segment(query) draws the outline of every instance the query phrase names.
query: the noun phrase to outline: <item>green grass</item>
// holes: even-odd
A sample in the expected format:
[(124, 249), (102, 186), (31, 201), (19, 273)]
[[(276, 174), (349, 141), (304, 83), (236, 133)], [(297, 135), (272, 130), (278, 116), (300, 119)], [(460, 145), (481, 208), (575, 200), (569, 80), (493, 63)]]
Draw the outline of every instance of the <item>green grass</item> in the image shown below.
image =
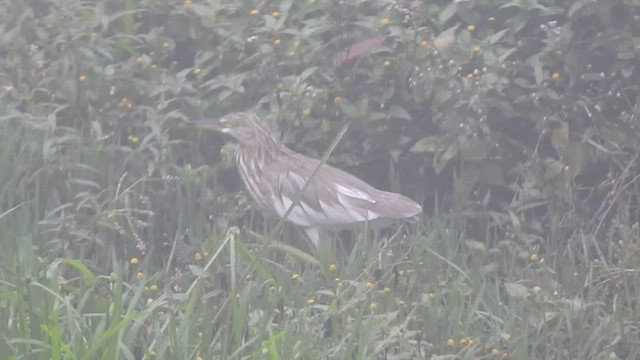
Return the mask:
[[(87, 169), (78, 177), (65, 177), (50, 168), (52, 162), (59, 166), (65, 161), (44, 160), (33, 144), (40, 143), (43, 135), (11, 120), (2, 122), (1, 163), (3, 183), (0, 214), (2, 240), (0, 298), (2, 332), (0, 351), (1, 358), (30, 359), (92, 359), (329, 358), (422, 358), (449, 359), (510, 358), (514, 359), (607, 358), (613, 352), (637, 358), (637, 271), (607, 268), (599, 262), (573, 258), (564, 249), (545, 244), (549, 252), (542, 254), (508, 237), (499, 239), (496, 222), (486, 221), (485, 238), (472, 238), (464, 231), (470, 218), (461, 210), (440, 212), (417, 226), (407, 226), (386, 234), (358, 232), (352, 248), (327, 240), (315, 253), (302, 256), (282, 246), (266, 245), (245, 231), (220, 233), (208, 217), (196, 213), (210, 172), (201, 169), (172, 183), (145, 176), (126, 178), (115, 172), (117, 164)], [(105, 158), (105, 152), (75, 138), (66, 149), (62, 159), (82, 155), (86, 164)], [(281, 241), (305, 249), (298, 232), (286, 231)], [(174, 232), (160, 240), (152, 238), (176, 225)], [(148, 245), (146, 255), (136, 248), (137, 241)], [(70, 190), (87, 187), (91, 196)], [(88, 176), (99, 183), (88, 185), (82, 176)], [(148, 203), (139, 199), (149, 195)]]
[[(621, 9), (605, 2), (585, 2), (571, 8), (576, 23), (552, 26), (549, 17), (563, 7), (549, 7), (547, 12), (520, 2), (432, 2), (400, 13), (385, 1), (347, 2), (339, 9), (330, 1), (282, 2), (184, 1), (159, 6), (154, 1), (97, 2), (48, 0), (42, 11), (30, 2), (12, 2), (3, 16), (6, 32), (0, 43), (0, 116), (0, 359), (594, 359), (640, 359), (640, 226), (635, 220), (639, 188), (632, 134), (636, 91), (633, 59), (633, 37), (623, 32), (634, 25), (616, 23)], [(425, 217), (417, 224), (397, 224), (382, 232), (353, 231), (344, 242), (330, 236), (312, 253), (298, 230), (271, 220), (264, 221), (228, 174), (235, 172), (227, 158), (217, 156), (222, 141), (214, 135), (201, 135), (179, 126), (186, 120), (249, 108), (257, 103), (276, 117), (288, 141), (309, 154), (336, 149), (334, 159), (343, 166), (367, 164), (388, 152), (389, 183), (394, 192), (413, 185), (413, 194), (425, 190), (425, 165), (459, 172), (451, 191), (425, 201)], [(385, 45), (350, 64), (336, 65), (335, 57), (352, 43), (384, 35)], [(582, 79), (576, 54), (613, 53), (608, 44), (619, 46), (618, 60), (595, 58), (593, 73)], [(568, 171), (605, 164), (611, 174), (592, 182), (567, 177)], [(501, 128), (521, 120), (532, 137), (513, 138)], [(492, 190), (514, 191), (513, 200), (488, 204)], [(576, 33), (549, 40), (539, 24)], [(353, 128), (337, 148), (342, 121), (351, 121)], [(587, 202), (603, 201), (599, 209), (577, 209), (586, 191)], [(587, 111), (590, 119), (584, 129), (571, 122)], [(437, 57), (433, 45), (439, 42), (452, 48)], [(607, 41), (584, 41), (590, 33), (607, 35)], [(423, 24), (447, 36), (431, 39)], [(566, 39), (570, 57), (554, 47)], [(578, 79), (588, 85), (584, 94), (572, 83)], [(462, 151), (460, 144), (480, 145)]]

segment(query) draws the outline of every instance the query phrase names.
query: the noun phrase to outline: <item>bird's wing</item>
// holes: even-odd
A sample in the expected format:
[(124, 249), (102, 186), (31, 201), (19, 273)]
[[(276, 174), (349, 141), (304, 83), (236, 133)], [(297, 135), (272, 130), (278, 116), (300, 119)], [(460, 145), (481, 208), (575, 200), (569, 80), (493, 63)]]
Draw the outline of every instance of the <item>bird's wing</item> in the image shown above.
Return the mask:
[[(379, 190), (350, 174), (326, 164), (324, 164), (303, 193), (299, 204), (290, 214), (288, 220), (302, 226), (325, 225), (338, 225), (375, 220), (379, 218), (404, 218), (412, 216), (421, 211), (420, 206), (404, 196)], [(300, 154), (293, 154), (285, 161), (277, 161), (266, 167), (264, 172), (265, 176), (270, 177), (270, 183), (278, 185), (274, 193), (279, 194), (275, 208), (281, 217), (291, 204), (293, 199), (305, 184), (319, 163), (319, 161)]]

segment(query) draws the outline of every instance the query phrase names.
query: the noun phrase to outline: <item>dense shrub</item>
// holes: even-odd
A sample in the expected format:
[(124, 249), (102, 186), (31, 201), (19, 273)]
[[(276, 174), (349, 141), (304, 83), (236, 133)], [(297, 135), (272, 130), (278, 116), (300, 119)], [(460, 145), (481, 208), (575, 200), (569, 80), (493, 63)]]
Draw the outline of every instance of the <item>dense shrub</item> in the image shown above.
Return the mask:
[[(5, 3), (0, 41), (0, 165), (0, 221), (7, 244), (0, 258), (7, 268), (42, 262), (44, 268), (62, 258), (86, 257), (95, 271), (104, 274), (121, 260), (145, 256), (151, 270), (178, 260), (179, 267), (192, 261), (194, 252), (213, 245), (204, 241), (212, 234), (224, 234), (230, 224), (252, 223), (249, 201), (242, 191), (222, 136), (197, 133), (188, 127), (189, 121), (250, 109), (267, 118), (290, 148), (319, 157), (346, 122), (351, 127), (329, 161), (381, 187), (405, 193), (423, 202), (426, 214), (456, 213), (461, 237), (477, 250), (498, 249), (508, 256), (526, 260), (532, 251), (546, 255), (553, 270), (572, 269), (555, 281), (571, 279), (574, 269), (591, 269), (591, 259), (598, 262), (596, 279), (624, 279), (625, 269), (636, 269), (638, 251), (640, 114), (638, 108), (640, 76), (640, 4), (637, 0), (595, 1), (514, 0), (443, 1), (376, 0), (364, 1), (132, 1), (31, 0)], [(583, 283), (571, 282), (574, 290), (615, 291), (584, 279)], [(42, 269), (26, 265), (21, 276), (35, 275)], [(215, 263), (215, 272), (224, 274), (226, 267)], [(500, 263), (500, 272), (511, 266)]]

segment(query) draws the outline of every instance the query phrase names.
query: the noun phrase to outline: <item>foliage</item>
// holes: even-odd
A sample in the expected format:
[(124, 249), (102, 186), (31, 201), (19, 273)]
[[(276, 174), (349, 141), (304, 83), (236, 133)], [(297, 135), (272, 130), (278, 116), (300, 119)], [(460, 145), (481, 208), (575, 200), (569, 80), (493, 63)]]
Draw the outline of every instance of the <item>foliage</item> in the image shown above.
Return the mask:
[[(347, 357), (416, 358), (636, 358), (637, 351), (639, 224), (639, 95), (640, 3), (636, 0), (602, 1), (513, 0), (443, 1), (377, 0), (355, 1), (126, 1), (36, 0), (4, 3), (0, 44), (0, 252), (0, 358), (287, 358)], [(199, 134), (188, 127), (188, 121), (250, 108), (267, 117), (290, 148), (319, 157), (347, 121), (350, 128), (330, 161), (376, 185), (411, 195), (429, 205), (418, 233), (361, 234), (353, 246), (337, 252), (333, 240), (311, 256), (255, 240), (249, 229), (267, 234), (272, 224), (251, 211), (220, 135)], [(283, 241), (299, 244), (297, 232), (282, 233)], [(245, 225), (240, 235), (233, 224)]]

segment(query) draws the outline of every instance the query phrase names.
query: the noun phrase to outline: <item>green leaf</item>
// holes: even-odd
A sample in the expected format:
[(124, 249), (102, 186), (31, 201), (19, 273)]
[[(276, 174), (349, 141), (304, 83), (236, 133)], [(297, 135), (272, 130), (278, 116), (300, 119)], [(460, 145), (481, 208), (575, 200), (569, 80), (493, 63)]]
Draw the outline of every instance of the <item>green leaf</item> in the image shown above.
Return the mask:
[(397, 105), (392, 105), (389, 110), (389, 115), (391, 118), (395, 118), (405, 120), (411, 120), (411, 117), (409, 113), (403, 108)]
[(438, 151), (440, 148), (440, 137), (434, 136), (427, 136), (417, 141), (411, 148), (409, 152), (418, 153), (428, 152), (432, 153)]
[(565, 165), (561, 162), (557, 160), (551, 160), (546, 163), (546, 169), (544, 177), (548, 180), (553, 178), (560, 174), (563, 170)]
[(504, 35), (511, 29), (507, 28), (499, 31), (489, 37), (489, 43), (493, 45), (494, 44), (500, 40), (501, 40)]
[(488, 156), (486, 148), (486, 144), (482, 141), (474, 139), (463, 139), (460, 143), (460, 159), (466, 161), (477, 161), (486, 159)]
[(541, 84), (544, 80), (544, 74), (541, 59), (540, 61), (540, 56), (541, 55), (537, 54), (528, 58), (526, 61), (533, 69), (534, 75), (535, 81), (536, 79), (536, 84)]
[(459, 152), (459, 146), (457, 142), (451, 142), (444, 152), (437, 153), (433, 160), (434, 164), (434, 169), (436, 174), (440, 174), (444, 169), (449, 161), (455, 157)]
[(634, 71), (635, 67), (634, 65), (630, 65), (632, 66), (628, 66), (621, 69), (621, 75), (625, 78), (627, 79), (631, 77)]
[(572, 178), (580, 174), (584, 171), (587, 166), (589, 162), (590, 155), (588, 147), (584, 144), (574, 142), (570, 144), (565, 151), (565, 160), (569, 169), (570, 174)]
[(510, 297), (524, 299), (522, 298), (526, 298), (529, 296), (529, 292), (528, 288), (523, 285), (516, 283), (510, 282), (506, 282), (505, 284), (505, 288), (507, 293)]
[(319, 67), (316, 66), (305, 69), (300, 75), (299, 78), (303, 81), (305, 80), (315, 72)]
[(88, 285), (93, 286), (97, 283), (97, 278), (93, 272), (80, 261), (75, 259), (65, 259), (64, 263), (72, 267), (78, 271), (82, 276), (84, 280)]
[(344, 101), (340, 103), (340, 109), (343, 114), (349, 119), (355, 119), (359, 118), (360, 114), (359, 110), (354, 105), (347, 101)]
[(520, 230), (522, 227), (521, 223), (518, 217), (513, 211), (509, 210), (508, 211), (508, 212), (511, 223), (515, 230)]
[(567, 123), (563, 123), (561, 127), (553, 130), (551, 138), (552, 145), (559, 153), (563, 153), (564, 149), (566, 149), (569, 144), (569, 131)]
[(438, 20), (439, 20), (441, 24), (446, 23), (451, 17), (455, 15), (458, 9), (458, 4), (455, 2), (449, 2), (449, 3), (443, 10), (439, 12), (438, 16)]
[(268, 358), (271, 360), (275, 360), (280, 359), (278, 350), (277, 345), (282, 339), (286, 335), (286, 331), (282, 331), (275, 334), (265, 341), (261, 346), (257, 348), (255, 358), (264, 358), (265, 352), (268, 353)]
[(438, 35), (434, 41), (434, 44), (442, 56), (446, 56), (448, 59), (448, 54), (450, 49), (452, 48), (456, 41), (456, 32), (460, 26), (456, 25), (443, 31), (443, 32)]
[(85, 360), (94, 359), (94, 357), (105, 344), (110, 340), (114, 338), (129, 324), (141, 315), (138, 313), (131, 313), (124, 318), (118, 321), (112, 323), (100, 336), (92, 345), (90, 349), (84, 355), (81, 359)]
[(465, 242), (469, 249), (485, 253), (486, 251), (486, 245), (483, 243), (475, 240), (469, 239)]
[(378, 121), (387, 119), (387, 114), (380, 112), (373, 112), (369, 114), (368, 119), (371, 121)]

